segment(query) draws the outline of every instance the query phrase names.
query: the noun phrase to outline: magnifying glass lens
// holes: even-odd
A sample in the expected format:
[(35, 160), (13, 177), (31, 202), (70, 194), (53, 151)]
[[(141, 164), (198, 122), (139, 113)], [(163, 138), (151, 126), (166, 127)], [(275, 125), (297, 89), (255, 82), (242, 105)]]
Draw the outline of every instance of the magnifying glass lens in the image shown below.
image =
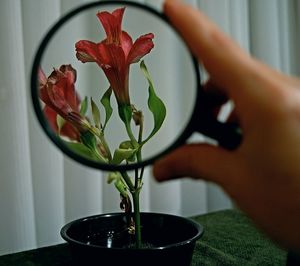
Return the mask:
[(113, 169), (120, 166), (135, 168), (152, 161), (171, 147), (182, 135), (192, 116), (197, 96), (197, 73), (193, 59), (188, 49), (179, 36), (163, 17), (153, 10), (137, 5), (121, 4), (106, 4), (86, 6), (71, 13), (58, 22), (47, 34), (38, 51), (33, 70), (33, 98), (39, 119), (48, 136), (66, 153), (76, 160), (103, 169)]

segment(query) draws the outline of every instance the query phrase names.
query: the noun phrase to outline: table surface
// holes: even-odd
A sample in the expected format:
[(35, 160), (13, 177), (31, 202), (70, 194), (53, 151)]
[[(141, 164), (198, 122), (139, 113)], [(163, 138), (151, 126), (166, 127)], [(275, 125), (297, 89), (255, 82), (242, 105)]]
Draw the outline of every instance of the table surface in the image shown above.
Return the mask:
[[(245, 265), (262, 265), (267, 266), (286, 265), (286, 260), (287, 252), (281, 249), (275, 245), (259, 231), (255, 227), (251, 222), (244, 214), (237, 210), (225, 210), (198, 216), (192, 218), (201, 224), (204, 228), (204, 234), (202, 238), (198, 240), (196, 244), (191, 266), (210, 265), (220, 265), (224, 266)], [(0, 256), (0, 266), (54, 266), (67, 266), (72, 265), (71, 258), (67, 243), (58, 245), (31, 250), (2, 256)]]

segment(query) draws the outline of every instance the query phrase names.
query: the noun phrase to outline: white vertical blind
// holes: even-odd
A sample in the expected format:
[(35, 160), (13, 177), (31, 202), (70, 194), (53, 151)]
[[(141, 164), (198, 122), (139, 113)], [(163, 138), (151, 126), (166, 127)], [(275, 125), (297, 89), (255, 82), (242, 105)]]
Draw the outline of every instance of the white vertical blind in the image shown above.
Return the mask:
[(299, 12), (300, 12), (300, 1), (279, 1), (279, 19), (280, 23), (279, 25), (280, 29), (279, 30), (281, 34), (280, 37), (280, 50), (281, 66), (281, 70), (287, 73), (296, 75), (300, 75), (300, 66), (299, 62), (300, 54), (299, 50), (300, 38), (299, 30), (300, 22)]
[[(253, 0), (249, 2), (250, 14), (250, 21), (251, 25), (250, 38), (251, 51), (258, 57), (263, 60), (270, 65), (278, 69), (282, 68), (281, 67), (280, 48), (280, 35), (279, 28), (280, 23), (279, 18), (279, 1), (269, 0), (262, 1), (258, 0)], [(275, 16), (277, 19), (273, 20)], [(265, 40), (263, 42), (258, 40)]]
[[(29, 88), (31, 64), (39, 42), (47, 30), (54, 21), (60, 17), (60, 1), (41, 1), (29, 0), (20, 2), (22, 3), (22, 24), (20, 28), (24, 39), (24, 52), (26, 83), (26, 90), (23, 91), (27, 93), (28, 116), (29, 118), (30, 152), (30, 158), (27, 158), (31, 161), (34, 204), (34, 215), (36, 226), (37, 246), (46, 245), (50, 242), (57, 242), (61, 239), (58, 234), (53, 234), (53, 231), (58, 231), (64, 221), (64, 175), (62, 155), (60, 151), (53, 145), (48, 140), (37, 121), (35, 114), (33, 113)], [(33, 10), (36, 10), (33, 16)], [(19, 178), (22, 179), (21, 175)]]
[(20, 1), (2, 1), (0, 11), (0, 38), (1, 48), (0, 53), (2, 61), (0, 85), (0, 119), (1, 123), (0, 132), (0, 140), (1, 152), (0, 167), (1, 171), (0, 182), (0, 207), (1, 211), (0, 228), (1, 241), (0, 248), (0, 253), (10, 252), (22, 249), (31, 248), (36, 245), (35, 222), (32, 182), (32, 177), (30, 159), (29, 128), (27, 112), (26, 91), (26, 84), (24, 64), (24, 52), (21, 15), (21, 6)]
[[(47, 30), (61, 15), (80, 4), (88, 2), (88, 0), (23, 0), (2, 0), (0, 4), (0, 38), (1, 48), (0, 53), (2, 61), (0, 68), (0, 145), (0, 255), (17, 251), (54, 244), (62, 241), (58, 233), (64, 223), (77, 218), (99, 213), (119, 211), (119, 196), (113, 185), (106, 185), (106, 173), (83, 166), (66, 157), (48, 140), (38, 123), (32, 108), (29, 90), (29, 78), (33, 57), (40, 40)], [(299, 48), (300, 6), (298, 0), (185, 0), (195, 7), (199, 7), (213, 19), (226, 32), (239, 42), (241, 46), (269, 64), (288, 73), (299, 74)], [(147, 167), (142, 194), (141, 206), (143, 211), (164, 212), (188, 216), (231, 207), (231, 200), (216, 186), (202, 181), (186, 180), (157, 184), (151, 176), (151, 167)], [(176, 47), (172, 47), (166, 35), (164, 45), (169, 46), (168, 56), (171, 63), (178, 66), (178, 78), (168, 77), (168, 73), (159, 73), (166, 76), (166, 81), (183, 83), (184, 73), (184, 63), (176, 52)], [(137, 2), (149, 4), (160, 11), (163, 0), (138, 0)], [(88, 29), (84, 21), (79, 21), (76, 29), (84, 33)], [(173, 95), (175, 101), (181, 100), (181, 95)], [(178, 119), (182, 113), (178, 110)], [(196, 140), (203, 139), (196, 135)], [(63, 53), (63, 49), (57, 53)]]
[(291, 26), (291, 31), (293, 31), (293, 34), (291, 34), (291, 40), (290, 44), (291, 50), (291, 58), (292, 58), (291, 62), (292, 68), (291, 73), (295, 74), (300, 75), (300, 66), (299, 62), (300, 54), (299, 48), (300, 42), (300, 36), (299, 32), (300, 26), (300, 2), (295, 0), (292, 5), (290, 11), (291, 16), (290, 17), (292, 28)]

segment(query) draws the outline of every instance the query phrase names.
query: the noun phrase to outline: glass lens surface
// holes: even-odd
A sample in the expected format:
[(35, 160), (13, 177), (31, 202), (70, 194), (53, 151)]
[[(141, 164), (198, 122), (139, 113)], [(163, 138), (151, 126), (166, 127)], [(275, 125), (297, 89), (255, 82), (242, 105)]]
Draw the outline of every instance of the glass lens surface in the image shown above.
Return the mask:
[(135, 5), (102, 4), (91, 6), (74, 13), (55, 26), (46, 36), (38, 52), (33, 70), (33, 91), (33, 98), (40, 122), (48, 135), (62, 150), (74, 159), (84, 163), (90, 161), (93, 166), (104, 169), (127, 164), (132, 168), (136, 165), (150, 161), (171, 147), (183, 133), (192, 116), (197, 94), (197, 76), (193, 59), (184, 42), (169, 24), (156, 13)]

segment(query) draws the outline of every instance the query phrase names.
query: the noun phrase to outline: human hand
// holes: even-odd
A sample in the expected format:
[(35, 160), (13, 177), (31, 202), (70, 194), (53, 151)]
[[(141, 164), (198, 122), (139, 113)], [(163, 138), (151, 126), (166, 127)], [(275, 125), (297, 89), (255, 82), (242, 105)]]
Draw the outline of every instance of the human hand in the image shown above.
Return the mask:
[(194, 54), (205, 67), (210, 76), (206, 89), (221, 92), (234, 102), (234, 116), (237, 120), (243, 132), (243, 139), (241, 144), (235, 151), (229, 151), (216, 146), (205, 144), (192, 144), (181, 147), (154, 164), (153, 172), (156, 179), (162, 181), (188, 176), (197, 179), (203, 179), (219, 184), (227, 192), (240, 208), (248, 214), (258, 226), (266, 232), (271, 238), (279, 243), (284, 247), (300, 251), (300, 162), (300, 80), (296, 78), (287, 76), (274, 70), (248, 55), (233, 41), (223, 33), (201, 12), (177, 0), (170, 0), (165, 2), (165, 13), (184, 38)]

